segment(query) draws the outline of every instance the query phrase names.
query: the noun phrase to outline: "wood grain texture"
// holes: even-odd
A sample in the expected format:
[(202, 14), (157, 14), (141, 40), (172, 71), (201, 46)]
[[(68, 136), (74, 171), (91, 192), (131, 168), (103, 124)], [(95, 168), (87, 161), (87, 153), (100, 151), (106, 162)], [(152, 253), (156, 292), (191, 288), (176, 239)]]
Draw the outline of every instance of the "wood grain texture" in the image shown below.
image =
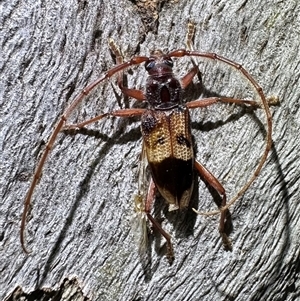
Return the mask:
[[(145, 17), (132, 1), (119, 0), (57, 1), (29, 1), (1, 3), (1, 38), (0, 173), (1, 202), (0, 207), (0, 300), (6, 298), (19, 286), (27, 293), (46, 288), (58, 291), (64, 279), (76, 277), (84, 297), (93, 300), (294, 300), (300, 299), (299, 280), (299, 247), (300, 117), (299, 101), (300, 93), (299, 76), (300, 4), (296, 1), (237, 1), (233, 4), (227, 1), (165, 1), (158, 5), (156, 31), (145, 27)], [(38, 159), (58, 117), (81, 89), (115, 64), (108, 49), (107, 41), (110, 36), (121, 46), (126, 58), (136, 55), (148, 55), (151, 50), (158, 48), (171, 50), (184, 47), (187, 20), (196, 22), (195, 49), (214, 52), (241, 63), (258, 81), (267, 96), (279, 96), (280, 106), (271, 108), (274, 120), (273, 149), (261, 174), (245, 195), (231, 209), (233, 230), (230, 236), (233, 244), (232, 252), (224, 251), (218, 232), (218, 218), (194, 217), (185, 225), (186, 218), (163, 212), (163, 227), (172, 234), (175, 250), (175, 261), (170, 267), (164, 254), (164, 240), (157, 236), (150, 240), (147, 263), (139, 255), (135, 237), (133, 196), (137, 188), (137, 166), (142, 144), (138, 120), (112, 119), (91, 126), (92, 134), (60, 135), (46, 165), (33, 199), (33, 207), (29, 215), (26, 235), (29, 248), (33, 250), (30, 256), (24, 255), (19, 242), (19, 232), (23, 201)], [(263, 112), (250, 112), (228, 105), (219, 105), (193, 112), (193, 133), (197, 147), (197, 157), (221, 182), (231, 198), (251, 175), (263, 148), (265, 136), (265, 121)], [(238, 97), (251, 95), (239, 77), (226, 66), (219, 69), (217, 64), (206, 61), (200, 64), (205, 88), (213, 93)], [(103, 85), (77, 110), (74, 118), (87, 118), (106, 111), (135, 104), (133, 100), (124, 100), (115, 83), (112, 79)], [(203, 183), (199, 182), (196, 201), (198, 209), (207, 210), (216, 209), (212, 196)], [(129, 87), (143, 87), (146, 75), (142, 67), (130, 69), (127, 79)], [(176, 72), (182, 77), (191, 67), (189, 59), (177, 61)], [(63, 295), (60, 300), (73, 300)]]

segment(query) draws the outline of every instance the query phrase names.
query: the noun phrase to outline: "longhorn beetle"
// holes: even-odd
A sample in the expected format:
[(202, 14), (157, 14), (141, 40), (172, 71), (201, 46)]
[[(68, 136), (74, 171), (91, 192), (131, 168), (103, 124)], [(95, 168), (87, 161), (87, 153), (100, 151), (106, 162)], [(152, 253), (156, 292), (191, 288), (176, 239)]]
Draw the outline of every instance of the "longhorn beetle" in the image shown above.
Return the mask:
[[(271, 146), (272, 121), (269, 107), (262, 89), (249, 73), (240, 65), (224, 57), (211, 53), (180, 49), (165, 53), (159, 50), (153, 51), (150, 57), (144, 56), (135, 56), (125, 63), (118, 47), (110, 40), (110, 47), (116, 58), (117, 65), (106, 72), (96, 80), (82, 90), (60, 117), (48, 141), (37, 166), (29, 189), (25, 199), (21, 225), (20, 238), (23, 251), (28, 253), (25, 243), (25, 230), (26, 218), (33, 192), (41, 175), (43, 166), (54, 143), (59, 133), (64, 130), (82, 128), (92, 123), (108, 117), (130, 117), (139, 116), (141, 120), (141, 128), (143, 139), (143, 153), (147, 158), (151, 174), (151, 178), (148, 193), (137, 195), (136, 202), (142, 204), (140, 208), (148, 219), (167, 241), (168, 257), (172, 262), (173, 256), (171, 237), (151, 215), (151, 209), (155, 196), (156, 188), (169, 205), (172, 210), (186, 208), (189, 204), (193, 188), (195, 170), (211, 186), (218, 192), (222, 199), (220, 210), (208, 213), (202, 213), (195, 210), (198, 214), (220, 214), (219, 231), (225, 244), (231, 244), (225, 232), (226, 211), (248, 188), (258, 175), (266, 159)], [(263, 107), (267, 121), (267, 136), (265, 149), (253, 174), (247, 182), (231, 201), (227, 203), (225, 189), (217, 179), (203, 166), (195, 159), (190, 124), (190, 117), (189, 110), (209, 106), (216, 103), (229, 103), (250, 106), (254, 108)], [(238, 70), (254, 88), (261, 101), (236, 99), (229, 97), (213, 97), (195, 100), (185, 103), (183, 99), (183, 91), (190, 83), (199, 70), (192, 58), (194, 66), (182, 79), (177, 79), (173, 73), (173, 58), (179, 58), (184, 56), (210, 59), (222, 62)], [(148, 104), (148, 108), (131, 108), (116, 110), (99, 115), (93, 118), (77, 124), (67, 124), (68, 118), (75, 109), (91, 91), (101, 83), (109, 79), (117, 73), (117, 82), (122, 94)], [(123, 69), (144, 63), (149, 76), (146, 82), (146, 86), (144, 91), (125, 87), (123, 83)], [(194, 26), (190, 23), (188, 29), (188, 46), (191, 50), (191, 41), (194, 32)]]

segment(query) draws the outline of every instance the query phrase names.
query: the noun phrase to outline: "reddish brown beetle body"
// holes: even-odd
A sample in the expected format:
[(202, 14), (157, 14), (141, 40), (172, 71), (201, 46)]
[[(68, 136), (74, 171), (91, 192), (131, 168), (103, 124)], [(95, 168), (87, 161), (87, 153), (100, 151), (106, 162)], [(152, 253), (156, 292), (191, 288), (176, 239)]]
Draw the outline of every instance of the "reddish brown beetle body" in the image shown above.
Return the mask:
[(193, 183), (194, 157), (190, 124), (190, 118), (188, 109), (184, 106), (182, 97), (183, 93), (180, 81), (174, 77), (172, 70), (173, 62), (171, 58), (157, 50), (149, 59), (146, 63), (145, 67), (149, 74), (146, 86), (146, 91), (145, 95), (151, 108), (141, 115), (141, 128), (146, 150), (147, 157), (153, 180), (158, 190), (167, 202), (171, 205), (173, 209), (184, 208), (188, 206), (193, 188)]
[[(149, 188), (146, 194), (142, 188), (142, 193), (135, 198), (144, 204), (140, 207), (150, 221), (166, 239), (167, 243), (169, 262), (173, 260), (174, 255), (170, 236), (151, 215), (151, 210), (155, 197), (155, 187), (170, 206), (170, 210), (181, 209), (188, 207), (193, 190), (195, 171), (213, 188), (218, 192), (221, 198), (221, 209), (217, 212), (220, 216), (219, 230), (223, 240), (224, 245), (231, 246), (225, 231), (226, 213), (229, 206), (234, 203), (236, 199), (244, 193), (258, 175), (266, 159), (272, 143), (271, 133), (272, 129), (271, 116), (267, 102), (261, 88), (245, 69), (240, 65), (230, 60), (212, 53), (204, 53), (181, 49), (165, 54), (160, 51), (155, 51), (150, 57), (142, 56), (133, 57), (130, 61), (124, 63), (119, 48), (110, 40), (111, 51), (116, 55), (117, 65), (85, 88), (74, 100), (59, 119), (49, 139), (45, 149), (36, 168), (33, 178), (25, 199), (21, 227), (20, 237), (23, 250), (28, 253), (25, 246), (24, 235), (27, 214), (33, 192), (42, 173), (42, 169), (50, 151), (59, 133), (64, 130), (81, 128), (109, 116), (120, 117), (127, 117), (140, 116), (143, 139), (143, 155), (146, 154), (151, 173)], [(267, 119), (267, 141), (265, 150), (254, 173), (250, 179), (229, 203), (227, 203), (225, 189), (220, 183), (208, 170), (195, 160), (190, 124), (189, 110), (213, 105), (218, 102), (229, 103), (251, 106), (255, 108), (263, 106)], [(220, 61), (240, 71), (251, 84), (261, 99), (261, 103), (251, 100), (236, 99), (228, 97), (214, 97), (199, 99), (185, 103), (183, 99), (183, 90), (192, 82), (193, 78), (199, 71), (196, 65), (180, 80), (175, 77), (172, 70), (173, 66), (172, 56), (176, 58), (184, 56), (197, 57)], [(67, 120), (78, 105), (97, 85), (113, 76), (118, 73), (118, 85), (123, 94), (148, 103), (148, 109), (137, 108), (122, 109), (104, 113), (93, 118), (77, 124), (66, 124)], [(141, 64), (145, 62), (145, 68), (149, 75), (146, 84), (145, 90), (130, 89), (124, 86), (121, 71), (128, 67)]]

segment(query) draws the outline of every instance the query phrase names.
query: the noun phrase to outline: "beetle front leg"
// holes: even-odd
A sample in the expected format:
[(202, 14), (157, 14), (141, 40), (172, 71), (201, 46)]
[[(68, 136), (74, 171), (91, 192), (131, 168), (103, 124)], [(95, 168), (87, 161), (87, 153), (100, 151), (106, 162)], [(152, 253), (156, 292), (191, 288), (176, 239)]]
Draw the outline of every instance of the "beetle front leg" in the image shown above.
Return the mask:
[(174, 255), (172, 243), (170, 234), (165, 231), (161, 226), (150, 213), (155, 197), (155, 193), (156, 187), (155, 189), (155, 184), (152, 178), (151, 178), (147, 195), (145, 207), (145, 211), (148, 218), (152, 224), (160, 233), (166, 240), (167, 244), (167, 257), (170, 264), (172, 264), (174, 260)]
[[(195, 167), (201, 177), (212, 187), (217, 191), (222, 198), (221, 207), (227, 206), (226, 205), (226, 193), (225, 189), (220, 182), (216, 179), (212, 173), (208, 171), (205, 167), (200, 164), (199, 162), (195, 161)], [(228, 237), (225, 231), (226, 216), (228, 212), (228, 210), (221, 210), (221, 214), (219, 227), (219, 231), (222, 238), (223, 244), (225, 248), (230, 250), (232, 249), (231, 242)], [(196, 210), (192, 209), (198, 214), (200, 213)]]
[[(124, 86), (123, 79), (123, 72), (120, 72), (117, 77), (117, 79), (118, 85), (122, 92), (124, 94), (129, 97), (135, 98), (136, 99), (140, 101), (142, 101), (146, 100), (146, 98), (142, 90), (134, 89), (130, 89)], [(123, 57), (123, 56), (120, 49), (117, 44), (116, 44), (112, 38), (110, 38), (109, 41), (109, 46), (112, 52), (115, 56), (117, 65), (120, 65), (124, 62)]]

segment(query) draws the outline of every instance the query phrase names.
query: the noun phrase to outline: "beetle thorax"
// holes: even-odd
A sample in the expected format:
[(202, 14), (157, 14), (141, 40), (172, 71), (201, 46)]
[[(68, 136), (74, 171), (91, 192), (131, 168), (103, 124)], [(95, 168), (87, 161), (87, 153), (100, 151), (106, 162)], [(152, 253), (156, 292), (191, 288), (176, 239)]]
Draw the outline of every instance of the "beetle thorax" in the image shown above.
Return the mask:
[(176, 106), (181, 103), (182, 93), (182, 89), (179, 80), (176, 79), (172, 73), (167, 75), (159, 76), (149, 76), (146, 86), (146, 94), (147, 100), (152, 107), (158, 109), (167, 109)]
[(182, 92), (182, 88), (180, 83), (178, 79), (174, 77), (173, 70), (173, 62), (171, 57), (167, 54), (164, 54), (161, 50), (157, 50), (153, 52), (148, 61), (145, 62), (145, 68), (149, 75), (146, 85), (146, 99), (152, 108), (156, 109), (161, 110), (169, 109), (175, 107), (181, 103)]

